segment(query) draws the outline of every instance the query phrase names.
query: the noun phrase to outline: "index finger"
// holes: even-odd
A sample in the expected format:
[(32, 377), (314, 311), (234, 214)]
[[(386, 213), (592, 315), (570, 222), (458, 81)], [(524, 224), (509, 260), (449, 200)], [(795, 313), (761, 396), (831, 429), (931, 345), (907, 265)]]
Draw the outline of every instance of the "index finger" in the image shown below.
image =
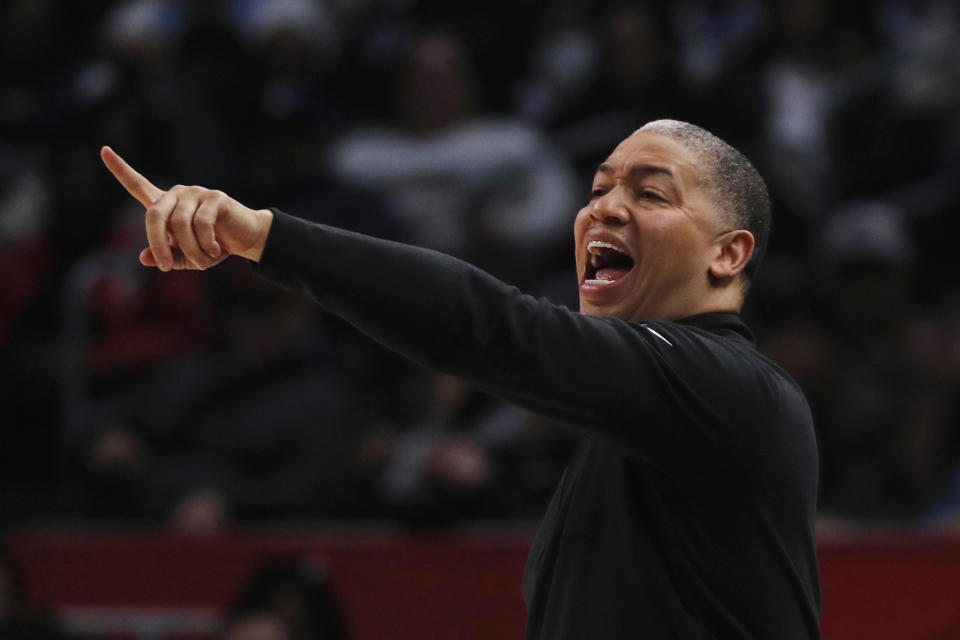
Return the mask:
[(101, 158), (108, 169), (127, 191), (142, 204), (147, 208), (165, 193), (136, 171), (108, 146), (104, 146), (101, 150)]

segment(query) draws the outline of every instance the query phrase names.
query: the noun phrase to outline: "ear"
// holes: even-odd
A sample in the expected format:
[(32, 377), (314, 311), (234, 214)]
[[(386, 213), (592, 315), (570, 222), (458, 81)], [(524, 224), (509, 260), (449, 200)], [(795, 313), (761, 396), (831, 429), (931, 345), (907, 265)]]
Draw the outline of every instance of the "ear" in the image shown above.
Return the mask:
[(709, 273), (712, 280), (725, 280), (736, 276), (742, 272), (752, 257), (755, 245), (754, 236), (748, 231), (740, 229), (727, 232), (717, 237), (716, 241), (716, 253), (709, 267)]

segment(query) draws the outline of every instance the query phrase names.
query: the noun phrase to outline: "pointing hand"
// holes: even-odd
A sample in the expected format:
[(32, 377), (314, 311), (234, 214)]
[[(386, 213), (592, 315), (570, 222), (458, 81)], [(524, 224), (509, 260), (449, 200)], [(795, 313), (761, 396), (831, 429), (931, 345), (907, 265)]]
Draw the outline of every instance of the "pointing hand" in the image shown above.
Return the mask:
[(140, 253), (140, 262), (147, 266), (155, 266), (166, 272), (172, 269), (205, 269), (217, 264), (230, 255), (237, 255), (256, 261), (260, 260), (273, 217), (272, 211), (249, 209), (223, 192), (196, 186), (175, 186), (164, 192), (136, 171), (108, 146), (101, 149), (101, 157), (105, 165), (127, 191), (146, 208), (145, 223), (149, 246)]

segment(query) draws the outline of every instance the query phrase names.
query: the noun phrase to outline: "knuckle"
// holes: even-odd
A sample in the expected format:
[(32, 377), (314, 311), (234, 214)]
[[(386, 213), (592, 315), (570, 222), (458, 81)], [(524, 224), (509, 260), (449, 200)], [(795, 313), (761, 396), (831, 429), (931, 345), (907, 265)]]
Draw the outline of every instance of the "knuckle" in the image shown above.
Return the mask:
[(211, 190), (213, 191), (208, 191), (206, 199), (216, 208), (221, 206), (226, 200), (226, 194), (221, 191), (217, 190)]
[(220, 207), (220, 199), (211, 199), (203, 209), (202, 214), (202, 219), (204, 223), (212, 225), (217, 217), (217, 213)]
[(185, 210), (178, 210), (170, 219), (170, 225), (177, 230), (184, 230), (190, 227), (190, 219)]

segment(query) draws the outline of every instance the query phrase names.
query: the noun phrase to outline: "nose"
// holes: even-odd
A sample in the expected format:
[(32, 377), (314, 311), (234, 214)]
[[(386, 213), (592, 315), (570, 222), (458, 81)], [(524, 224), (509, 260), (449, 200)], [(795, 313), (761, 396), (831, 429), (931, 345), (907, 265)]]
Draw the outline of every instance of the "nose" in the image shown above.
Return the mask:
[(590, 206), (590, 214), (595, 220), (611, 225), (622, 225), (627, 223), (630, 219), (629, 211), (622, 197), (622, 190), (619, 186), (604, 194), (600, 197), (595, 199)]

